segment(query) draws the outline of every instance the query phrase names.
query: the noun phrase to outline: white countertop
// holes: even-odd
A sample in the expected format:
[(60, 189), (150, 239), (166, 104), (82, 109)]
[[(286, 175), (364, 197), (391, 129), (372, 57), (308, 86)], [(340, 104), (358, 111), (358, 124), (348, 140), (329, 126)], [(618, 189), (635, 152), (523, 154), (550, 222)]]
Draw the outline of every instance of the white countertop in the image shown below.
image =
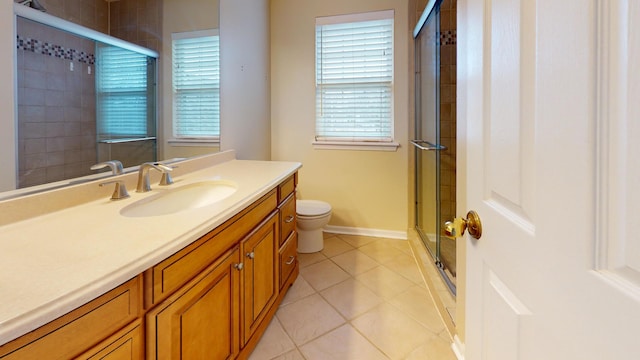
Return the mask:
[[(113, 202), (107, 197), (39, 216), (11, 223), (0, 227), (0, 345), (10, 341), (76, 308), (141, 273), (197, 239), (225, 221), (259, 198), (299, 168), (301, 163), (231, 160), (198, 171), (174, 177), (175, 184), (162, 188), (152, 183), (153, 191), (146, 193), (136, 193), (134, 188), (129, 188), (132, 197)], [(193, 182), (218, 178), (235, 182), (238, 186), (237, 192), (218, 202), (201, 208), (166, 215), (134, 218), (122, 216), (118, 211), (136, 201)], [(47, 194), (42, 194), (44, 202)]]

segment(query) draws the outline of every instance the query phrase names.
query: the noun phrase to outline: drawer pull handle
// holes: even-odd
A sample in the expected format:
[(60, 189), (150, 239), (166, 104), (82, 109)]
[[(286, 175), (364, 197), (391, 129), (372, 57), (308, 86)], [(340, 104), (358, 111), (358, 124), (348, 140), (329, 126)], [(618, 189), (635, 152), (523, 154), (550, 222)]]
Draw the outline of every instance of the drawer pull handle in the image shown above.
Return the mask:
[(294, 216), (290, 215), (288, 215), (285, 219), (285, 223), (290, 223), (294, 220)]
[(255, 258), (255, 254), (254, 252), (250, 252), (246, 254), (246, 257), (250, 259), (254, 259)]
[(238, 263), (233, 265), (234, 268), (239, 271), (243, 269), (244, 268), (244, 264), (242, 263)]
[(294, 256), (290, 256), (288, 261), (284, 264), (289, 265), (290, 265), (294, 263), (295, 259), (295, 257)]

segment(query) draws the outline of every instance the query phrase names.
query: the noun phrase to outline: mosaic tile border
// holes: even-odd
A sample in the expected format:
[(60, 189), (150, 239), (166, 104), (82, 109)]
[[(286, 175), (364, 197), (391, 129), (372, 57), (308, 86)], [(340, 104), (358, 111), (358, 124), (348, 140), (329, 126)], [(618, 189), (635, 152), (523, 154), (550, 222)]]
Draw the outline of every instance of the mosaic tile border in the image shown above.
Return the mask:
[(57, 58), (81, 62), (91, 65), (95, 64), (95, 55), (73, 49), (64, 48), (64, 47), (35, 39), (25, 38), (18, 35), (17, 38), (17, 49), (55, 57)]
[(456, 45), (457, 43), (457, 31), (455, 30), (446, 30), (448, 31), (444, 31), (440, 32), (440, 45)]

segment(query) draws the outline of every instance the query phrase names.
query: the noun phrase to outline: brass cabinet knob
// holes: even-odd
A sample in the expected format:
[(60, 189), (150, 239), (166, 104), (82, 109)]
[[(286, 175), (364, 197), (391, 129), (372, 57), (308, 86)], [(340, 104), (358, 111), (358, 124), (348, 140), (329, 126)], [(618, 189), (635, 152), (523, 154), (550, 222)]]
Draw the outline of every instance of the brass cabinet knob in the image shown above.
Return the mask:
[(467, 213), (466, 218), (456, 218), (452, 221), (447, 221), (444, 225), (444, 230), (445, 234), (449, 237), (454, 238), (460, 237), (464, 235), (465, 230), (468, 230), (469, 234), (476, 239), (480, 239), (482, 232), (482, 228), (481, 221), (478, 215), (475, 211), (472, 210)]

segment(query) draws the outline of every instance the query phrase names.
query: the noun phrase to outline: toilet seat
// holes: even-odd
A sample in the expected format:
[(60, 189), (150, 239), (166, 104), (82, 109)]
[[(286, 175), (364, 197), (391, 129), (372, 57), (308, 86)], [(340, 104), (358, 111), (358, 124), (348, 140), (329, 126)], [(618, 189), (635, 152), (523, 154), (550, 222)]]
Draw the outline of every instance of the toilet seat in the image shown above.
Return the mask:
[(330, 204), (322, 201), (314, 200), (296, 200), (296, 212), (298, 217), (307, 218), (311, 218), (322, 217), (330, 213), (332, 209), (331, 208)]

